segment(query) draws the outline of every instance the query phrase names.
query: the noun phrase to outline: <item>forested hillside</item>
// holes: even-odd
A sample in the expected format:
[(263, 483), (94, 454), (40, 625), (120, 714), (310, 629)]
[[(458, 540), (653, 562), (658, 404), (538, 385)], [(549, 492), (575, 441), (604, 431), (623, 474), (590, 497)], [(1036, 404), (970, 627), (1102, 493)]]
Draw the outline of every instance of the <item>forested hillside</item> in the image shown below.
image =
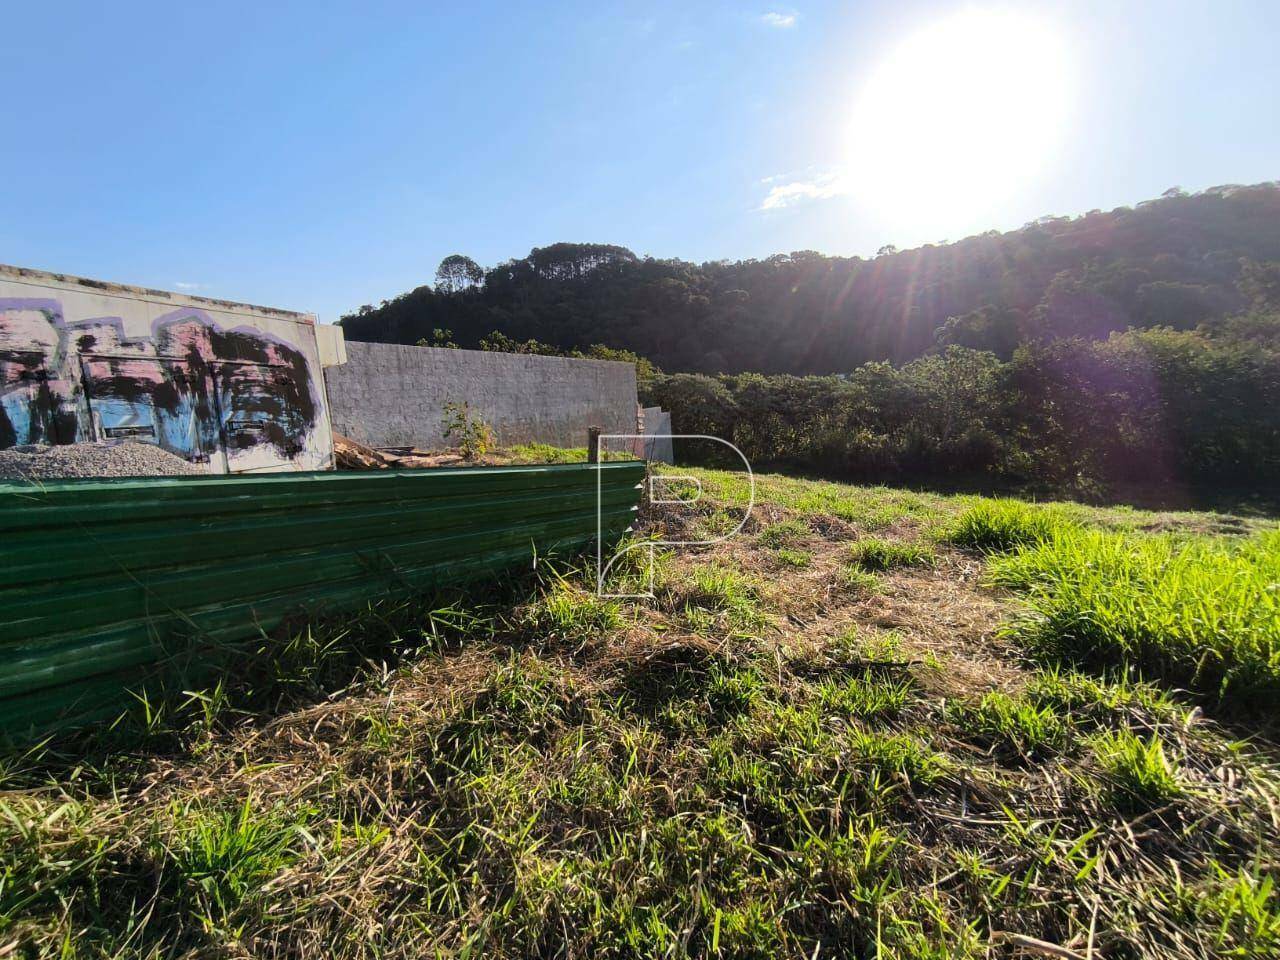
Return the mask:
[(807, 250), (756, 260), (696, 263), (638, 256), (621, 246), (557, 243), (485, 271), (461, 254), (443, 262), (434, 282), (341, 319), (348, 340), (410, 343), (440, 340), (471, 348), (496, 330), (517, 341), (531, 338), (567, 351), (597, 344), (634, 351), (668, 372), (848, 373), (869, 360), (905, 363), (947, 345), (971, 346), (1009, 360), (1019, 342), (1069, 338), (1104, 339), (1113, 331), (1160, 326), (1187, 331), (1208, 320), (1233, 315), (1249, 305), (1239, 286), (1243, 261), (1280, 261), (1280, 185), (1218, 187), (1192, 196), (1176, 190), (1137, 206), (1075, 217), (1047, 217), (1009, 233), (991, 232), (952, 243), (902, 251), (887, 248), (874, 259), (831, 257)]

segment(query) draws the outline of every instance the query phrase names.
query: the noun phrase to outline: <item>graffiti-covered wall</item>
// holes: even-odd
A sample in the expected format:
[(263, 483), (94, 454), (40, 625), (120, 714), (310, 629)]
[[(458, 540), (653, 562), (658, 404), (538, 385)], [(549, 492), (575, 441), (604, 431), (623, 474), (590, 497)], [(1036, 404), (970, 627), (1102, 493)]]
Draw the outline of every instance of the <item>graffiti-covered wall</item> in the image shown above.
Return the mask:
[(120, 439), (154, 443), (194, 463), (206, 464), (211, 473), (329, 468), (332, 464), (332, 440), (313, 320), (306, 315), (78, 279), (0, 266), (0, 448), (23, 444), (55, 444)]

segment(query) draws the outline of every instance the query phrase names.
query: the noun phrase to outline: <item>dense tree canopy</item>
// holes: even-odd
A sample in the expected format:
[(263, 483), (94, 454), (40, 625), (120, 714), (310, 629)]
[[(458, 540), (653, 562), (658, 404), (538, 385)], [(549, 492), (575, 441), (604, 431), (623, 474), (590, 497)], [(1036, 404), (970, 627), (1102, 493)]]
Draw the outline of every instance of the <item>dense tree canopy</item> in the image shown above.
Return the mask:
[(901, 252), (886, 247), (872, 262), (803, 251), (759, 261), (693, 263), (637, 257), (623, 247), (556, 243), (476, 276), (453, 256), (441, 265), (442, 280), (342, 320), (348, 338), (637, 361), (643, 400), (671, 410), (675, 432), (711, 434), (732, 440), (757, 465), (898, 482), (969, 477), (1051, 487), (1088, 495), (1122, 484), (1174, 499), (1193, 489), (1273, 491), (1280, 472), (1280, 185), (1260, 185), (1186, 194), (1177, 190), (1132, 209), (1037, 221), (1019, 230)]
[[(1280, 469), (1280, 354), (1275, 335), (1266, 343), (1163, 328), (1112, 334), (1106, 341), (1058, 340), (1021, 345), (1008, 363), (989, 352), (954, 346), (898, 367), (882, 362), (865, 364), (848, 377), (677, 374), (657, 377), (646, 386), (645, 400), (672, 411), (674, 432), (716, 435), (733, 441), (757, 468), (779, 468), (868, 480), (904, 482), (985, 478), (1090, 496), (1118, 486), (1143, 490), (1148, 498), (1182, 500), (1194, 491), (1249, 491), (1274, 497)], [(688, 445), (677, 452), (687, 459), (714, 454), (715, 449)], [(1271, 318), (1271, 331), (1280, 330), (1280, 312)]]
[(1020, 343), (1067, 338), (1102, 340), (1115, 332), (1159, 326), (1185, 330), (1242, 311), (1251, 295), (1277, 283), (1265, 264), (1280, 260), (1280, 186), (1268, 184), (1250, 187), (1222, 187), (1191, 195), (1175, 190), (1138, 206), (1074, 217), (1046, 217), (1010, 233), (991, 232), (952, 243), (901, 251), (886, 246), (874, 260), (826, 256), (807, 250), (757, 260), (699, 263), (639, 256), (618, 245), (557, 243), (484, 271), (460, 254), (445, 259), (436, 285), (422, 287), (341, 320), (349, 340), (415, 343), (447, 328), (460, 346), (474, 348), (496, 331), (515, 342), (533, 339), (564, 351), (602, 344), (635, 352), (670, 372), (846, 373), (871, 360), (904, 363), (951, 345), (988, 350), (1007, 360)]

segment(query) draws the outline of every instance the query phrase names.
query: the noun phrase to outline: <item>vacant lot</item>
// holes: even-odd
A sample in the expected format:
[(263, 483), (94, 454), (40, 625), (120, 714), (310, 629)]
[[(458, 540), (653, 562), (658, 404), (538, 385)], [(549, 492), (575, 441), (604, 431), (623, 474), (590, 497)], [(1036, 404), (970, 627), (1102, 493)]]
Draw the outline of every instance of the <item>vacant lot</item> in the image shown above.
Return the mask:
[[(235, 683), (139, 708), (111, 733), (7, 754), (0, 769), (0, 953), (59, 955), (734, 957), (1274, 957), (1280, 955), (1280, 774), (1275, 705), (1280, 699), (1280, 536), (1270, 523), (1227, 516), (1046, 506), (763, 477), (745, 530), (726, 543), (657, 556), (653, 601), (600, 601), (589, 591), (593, 574), (564, 559), (504, 585), (368, 609), (344, 620), (308, 625), (253, 657)], [(650, 512), (642, 533), (705, 540), (736, 525), (748, 492), (740, 476), (697, 470), (708, 497), (693, 513)]]

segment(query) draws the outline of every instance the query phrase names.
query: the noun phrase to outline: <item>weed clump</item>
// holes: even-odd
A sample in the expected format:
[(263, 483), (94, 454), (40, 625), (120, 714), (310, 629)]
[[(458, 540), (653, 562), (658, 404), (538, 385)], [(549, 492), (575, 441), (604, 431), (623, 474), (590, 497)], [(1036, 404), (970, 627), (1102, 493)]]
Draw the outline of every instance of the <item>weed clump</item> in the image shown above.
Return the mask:
[(774, 559), (783, 566), (799, 569), (809, 567), (812, 562), (812, 555), (806, 551), (786, 548), (781, 548), (773, 552)]
[(572, 643), (582, 643), (619, 628), (623, 622), (622, 607), (616, 602), (604, 599), (574, 586), (564, 578), (557, 578), (552, 587), (526, 608), (520, 624), (527, 632), (540, 638)]
[(810, 535), (810, 530), (802, 521), (792, 519), (776, 522), (765, 527), (758, 536), (758, 542), (763, 546), (770, 549), (776, 549), (791, 546)]
[(899, 543), (876, 537), (870, 537), (857, 541), (850, 549), (851, 562), (859, 569), (869, 572), (883, 572), (902, 567), (920, 567), (931, 566), (937, 560), (934, 551), (926, 545), (910, 543)]
[(278, 874), (285, 866), (300, 856), (306, 835), (297, 809), (287, 814), (280, 811), (256, 812), (249, 797), (238, 808), (216, 809), (194, 808), (176, 811), (169, 833), (159, 844), (160, 855), (172, 867), (184, 894), (203, 915), (221, 924), (257, 894), (262, 883)]
[(1064, 526), (1066, 521), (1043, 508), (1019, 500), (1006, 498), (986, 500), (965, 511), (944, 534), (946, 540), (954, 545), (994, 553), (1007, 552), (1021, 546), (1043, 542)]
[(868, 670), (857, 676), (838, 679), (827, 678), (820, 683), (817, 690), (817, 699), (822, 708), (842, 715), (866, 721), (894, 719), (900, 715), (910, 700), (915, 686), (909, 676), (895, 677)]
[(994, 691), (985, 695), (974, 704), (953, 705), (951, 710), (954, 721), (968, 733), (998, 749), (1027, 758), (1055, 753), (1065, 746), (1069, 738), (1069, 726), (1062, 714), (1051, 705), (1038, 703), (1026, 698), (1012, 697), (1000, 691)]
[(926, 788), (940, 780), (949, 769), (949, 762), (944, 755), (933, 750), (920, 740), (907, 734), (864, 731), (854, 731), (850, 739), (851, 758), (856, 765), (875, 772), (884, 778), (900, 780), (918, 788)]
[(1167, 535), (1143, 537), (1073, 528), (992, 563), (992, 581), (1024, 592), (1028, 611), (1009, 630), (1042, 655), (1086, 668), (1137, 668), (1146, 675), (1181, 684), (1235, 708), (1272, 704), (1280, 694), (1280, 533), (1271, 533), (1242, 544), (1181, 540)]
[(852, 594), (862, 596), (873, 594), (879, 589), (880, 581), (877, 575), (848, 563), (840, 569), (839, 583)]
[(758, 583), (742, 571), (724, 565), (709, 565), (696, 568), (686, 582), (674, 585), (673, 593), (683, 604), (685, 616), (695, 627), (710, 629), (722, 619), (734, 628), (751, 629), (761, 627), (768, 619), (761, 608), (761, 590)]
[(1183, 796), (1185, 790), (1179, 779), (1177, 763), (1170, 757), (1160, 736), (1154, 734), (1145, 739), (1127, 730), (1099, 734), (1094, 743), (1094, 755), (1111, 782), (1113, 797), (1119, 806), (1132, 810), (1150, 809)]

